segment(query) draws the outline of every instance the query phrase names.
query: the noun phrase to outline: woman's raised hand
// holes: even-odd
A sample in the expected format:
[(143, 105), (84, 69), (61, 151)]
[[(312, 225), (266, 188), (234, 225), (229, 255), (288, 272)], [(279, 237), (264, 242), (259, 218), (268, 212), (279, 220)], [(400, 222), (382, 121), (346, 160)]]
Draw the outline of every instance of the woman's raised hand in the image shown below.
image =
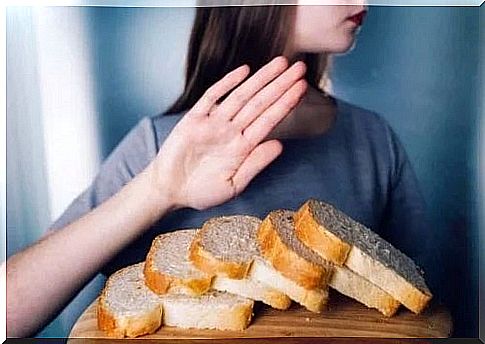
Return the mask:
[[(253, 178), (274, 160), (282, 151), (282, 144), (278, 140), (263, 141), (278, 123), (287, 116), (298, 103), (306, 89), (306, 83), (303, 77), (307, 68), (304, 63), (298, 62), (289, 67), (285, 57), (277, 57), (259, 70), (246, 81), (239, 85), (249, 75), (249, 67), (245, 65), (236, 69), (209, 88), (201, 98), (184, 116), (178, 123), (165, 141), (151, 165), (156, 191), (168, 197), (174, 208), (188, 207), (201, 210), (224, 203), (242, 192)], [(218, 101), (229, 92), (231, 93), (220, 103)]]

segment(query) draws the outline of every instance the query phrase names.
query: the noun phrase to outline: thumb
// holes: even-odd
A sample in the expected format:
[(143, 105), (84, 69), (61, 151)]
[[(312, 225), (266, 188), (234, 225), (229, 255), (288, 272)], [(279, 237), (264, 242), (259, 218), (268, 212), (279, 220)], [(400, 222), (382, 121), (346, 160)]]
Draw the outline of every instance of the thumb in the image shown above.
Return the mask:
[(247, 186), (251, 180), (265, 168), (281, 154), (283, 148), (281, 142), (277, 140), (271, 140), (262, 143), (255, 147), (242, 163), (232, 179), (236, 195), (240, 194)]

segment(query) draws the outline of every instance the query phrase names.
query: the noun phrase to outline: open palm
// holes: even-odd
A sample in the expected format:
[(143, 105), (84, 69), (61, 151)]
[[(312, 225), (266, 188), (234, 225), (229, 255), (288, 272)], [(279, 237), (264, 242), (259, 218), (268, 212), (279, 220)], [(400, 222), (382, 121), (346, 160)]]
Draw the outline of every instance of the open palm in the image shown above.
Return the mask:
[[(278, 140), (263, 141), (275, 126), (288, 115), (302, 97), (306, 89), (306, 83), (302, 78), (305, 72), (305, 65), (301, 62), (296, 63), (289, 68), (285, 58), (278, 57), (263, 67), (251, 77), (239, 86), (249, 73), (249, 67), (243, 66), (231, 72), (207, 90), (200, 100), (184, 116), (174, 128), (162, 146), (154, 162), (160, 180), (170, 180), (170, 185), (162, 183), (156, 187), (163, 188), (162, 192), (169, 191), (178, 206), (204, 209), (224, 203), (242, 192), (253, 178), (281, 153), (282, 145)], [(218, 100), (233, 89), (224, 101), (219, 104)]]

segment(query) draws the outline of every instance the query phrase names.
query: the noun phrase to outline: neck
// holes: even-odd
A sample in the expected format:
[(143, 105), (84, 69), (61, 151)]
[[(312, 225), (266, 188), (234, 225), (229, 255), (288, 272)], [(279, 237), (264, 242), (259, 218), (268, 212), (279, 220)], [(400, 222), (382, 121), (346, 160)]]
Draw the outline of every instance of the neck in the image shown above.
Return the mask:
[(302, 138), (311, 137), (321, 135), (328, 131), (335, 122), (336, 112), (337, 108), (334, 99), (326, 95), (324, 92), (309, 86), (306, 94), (300, 103), (270, 134), (268, 138), (279, 139)]

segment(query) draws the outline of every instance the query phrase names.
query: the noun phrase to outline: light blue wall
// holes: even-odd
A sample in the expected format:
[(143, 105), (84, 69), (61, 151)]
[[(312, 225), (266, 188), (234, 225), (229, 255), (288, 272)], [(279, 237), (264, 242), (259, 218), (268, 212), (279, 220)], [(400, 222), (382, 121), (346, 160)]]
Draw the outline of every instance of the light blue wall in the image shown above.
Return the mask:
[(89, 15), (94, 54), (93, 59), (93, 72), (96, 79), (100, 127), (103, 140), (102, 154), (106, 156), (126, 132), (143, 116), (154, 115), (168, 108), (183, 89), (183, 78), (184, 62), (191, 26), (195, 13), (195, 8), (89, 8)]
[[(32, 61), (32, 57), (36, 55), (37, 48), (32, 23), (32, 11), (27, 8), (9, 8), (7, 12), (6, 32), (7, 68), (7, 85), (8, 89), (7, 106), (7, 192), (8, 198), (7, 209), (7, 227), (8, 237), (6, 253), (8, 257), (23, 247), (32, 243), (49, 223), (50, 210), (45, 171), (42, 167), (45, 152), (42, 143), (42, 123), (39, 113), (41, 102), (37, 76), (38, 66)], [(24, 97), (25, 93), (30, 96), (27, 102)]]
[(476, 198), (478, 206), (479, 219), (478, 226), (480, 237), (480, 245), (479, 249), (480, 253), (480, 262), (479, 267), (480, 281), (479, 294), (480, 300), (479, 304), (480, 316), (480, 337), (483, 343), (485, 340), (485, 82), (485, 6), (482, 5), (480, 9), (480, 61), (479, 65), (480, 77), (480, 83), (478, 91), (479, 96), (481, 120), (481, 124), (478, 130), (480, 134), (479, 147), (479, 152), (480, 166), (477, 170), (477, 179), (479, 179), (479, 193)]

